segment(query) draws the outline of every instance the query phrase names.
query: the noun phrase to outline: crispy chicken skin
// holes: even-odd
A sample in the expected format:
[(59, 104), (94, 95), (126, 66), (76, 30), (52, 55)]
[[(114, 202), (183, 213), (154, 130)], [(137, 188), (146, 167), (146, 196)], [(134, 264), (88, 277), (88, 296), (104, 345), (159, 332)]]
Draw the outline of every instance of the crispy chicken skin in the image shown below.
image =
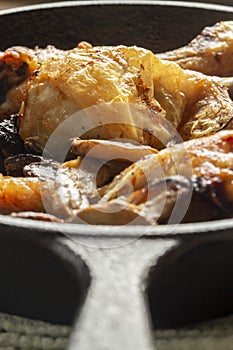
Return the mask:
[(42, 62), (54, 56), (58, 57), (62, 57), (63, 51), (58, 49), (50, 45), (43, 49), (36, 47), (33, 49), (21, 46), (16, 46), (9, 48), (3, 52), (0, 52), (0, 119), (7, 117), (11, 114), (18, 113), (25, 91), (25, 83), (39, 68)]
[[(57, 177), (56, 183), (47, 197), (52, 205), (49, 212), (64, 219), (69, 222), (77, 223), (123, 225), (128, 224), (147, 224), (154, 225), (158, 223), (167, 223), (176, 206), (176, 210), (172, 217), (173, 223), (183, 221), (203, 221), (232, 216), (233, 200), (233, 131), (222, 131), (214, 135), (186, 142), (161, 151), (157, 154), (149, 155), (125, 169), (109, 184), (97, 190), (92, 176), (88, 177), (82, 169), (80, 174), (78, 168), (63, 169), (62, 176)], [(69, 212), (64, 213), (64, 208), (69, 208)]]
[[(64, 51), (52, 47), (29, 49), (22, 47), (14, 47), (0, 54), (0, 115), (3, 132), (1, 139), (1, 151), (7, 158), (4, 163), (8, 174), (16, 173), (18, 177), (0, 175), (0, 213), (20, 217), (60, 222), (77, 222), (93, 224), (150, 224), (167, 223), (175, 207), (183, 208), (183, 216), (173, 215), (174, 222), (187, 221), (205, 220), (232, 216), (233, 199), (233, 102), (220, 78), (207, 76), (200, 72), (181, 68), (182, 64), (169, 61), (171, 53), (155, 55), (150, 51), (136, 46), (94, 47), (84, 42), (75, 49)], [(191, 43), (189, 49), (195, 51), (200, 66), (204, 67), (209, 52), (212, 60), (212, 45), (217, 54), (224, 52), (216, 67), (220, 68), (230, 51), (230, 33), (233, 22), (222, 22), (211, 28), (205, 29), (202, 34)], [(30, 150), (36, 153), (42, 153), (51, 135), (59, 129), (59, 133), (55, 137), (57, 152), (64, 139), (69, 145), (69, 156), (78, 157), (67, 162), (50, 160), (38, 155), (17, 155), (5, 152), (5, 143), (11, 113), (16, 113), (17, 125), (14, 124), (23, 142), (22, 152)], [(205, 49), (207, 38), (214, 39), (209, 51)], [(222, 52), (222, 37), (226, 42), (226, 50)], [(22, 162), (15, 167), (15, 159)], [(181, 56), (186, 49), (181, 48)], [(62, 122), (69, 121), (68, 126)]]
[[(229, 122), (233, 115), (233, 105), (226, 88), (217, 79), (209, 78), (199, 73), (181, 69), (177, 64), (165, 62), (158, 59), (152, 52), (142, 48), (121, 46), (111, 47), (101, 47), (68, 50), (62, 58), (54, 57), (45, 61), (41, 66), (38, 73), (27, 83), (27, 92), (22, 106), (19, 133), (26, 144), (42, 151), (50, 136), (62, 122), (74, 114), (75, 120), (70, 131), (70, 137), (109, 139), (123, 138), (160, 149), (167, 145), (174, 137), (177, 128), (182, 138), (189, 139), (204, 136), (219, 130)], [(85, 108), (85, 113), (75, 114)], [(172, 126), (169, 131), (168, 124)]]
[(118, 224), (128, 224), (135, 220), (135, 214), (140, 219), (148, 224), (154, 225), (160, 223), (171, 223), (205, 221), (222, 218), (232, 217), (233, 201), (233, 131), (223, 131), (211, 136), (186, 142), (182, 145), (178, 145), (161, 151), (155, 155), (149, 155), (130, 166), (114, 179), (110, 185), (104, 187), (103, 196), (98, 203), (79, 210), (76, 219), (72, 218), (73, 222), (77, 222), (79, 218), (91, 224), (115, 224), (113, 208), (118, 205), (124, 214), (121, 222), (120, 215), (117, 221)]
[(38, 178), (26, 178), (18, 177), (20, 178), (8, 177), (4, 177), (0, 174), (0, 214), (9, 214), (13, 212), (21, 212), (26, 211), (43, 212), (44, 210), (40, 192), (41, 188), (41, 184)]
[(214, 75), (222, 77), (231, 76), (233, 75), (233, 21), (221, 21), (213, 26), (204, 28), (203, 31), (188, 44), (186, 46), (163, 53), (156, 54), (159, 58), (175, 62), (179, 64), (184, 69), (188, 69), (198, 71), (208, 75)]
[[(173, 220), (195, 221), (212, 219), (232, 216), (233, 200), (233, 131), (222, 131), (211, 136), (185, 142), (163, 150), (156, 154), (148, 155), (125, 169), (108, 184), (104, 186), (103, 178), (108, 175), (108, 170), (102, 168), (99, 184), (96, 177), (98, 168), (97, 160), (79, 158), (65, 163), (59, 166), (50, 179), (46, 178), (41, 182), (40, 176), (31, 178), (23, 178), (1, 177), (0, 206), (0, 213), (7, 214), (14, 212), (46, 212), (59, 220), (76, 223), (123, 225), (128, 224), (145, 224), (154, 225), (168, 222), (174, 207), (178, 205), (178, 213)], [(181, 207), (183, 216), (178, 216)], [(200, 205), (203, 210), (199, 210)], [(34, 217), (30, 213), (29, 217)]]
[(198, 177), (202, 177), (211, 182), (223, 183), (226, 191), (225, 195), (226, 201), (233, 201), (232, 185), (233, 177), (233, 131), (222, 131), (212, 136), (188, 141), (170, 148), (165, 149), (154, 155), (150, 155), (128, 167), (112, 181), (109, 185), (105, 187), (101, 202), (113, 199), (119, 196), (127, 196), (132, 195), (132, 190), (135, 191), (146, 186), (154, 184), (164, 178), (179, 175), (187, 178)]

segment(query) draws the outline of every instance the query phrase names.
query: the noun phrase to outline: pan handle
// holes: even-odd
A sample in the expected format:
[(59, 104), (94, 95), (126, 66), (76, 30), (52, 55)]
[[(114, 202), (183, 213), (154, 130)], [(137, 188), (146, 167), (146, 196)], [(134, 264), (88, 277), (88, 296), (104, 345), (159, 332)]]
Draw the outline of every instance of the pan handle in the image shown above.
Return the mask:
[(152, 249), (150, 253), (147, 244), (141, 244), (140, 240), (131, 244), (122, 247), (110, 249), (92, 249), (77, 247), (77, 249), (87, 263), (90, 269), (92, 280), (86, 300), (85, 304), (73, 329), (68, 350), (78, 350), (76, 349), (88, 350), (92, 349), (99, 350), (117, 350), (121, 349), (134, 350), (155, 350), (155, 345), (153, 339), (153, 333), (151, 329), (149, 313), (147, 307), (144, 294), (145, 287), (143, 282), (146, 273), (145, 268), (152, 256), (160, 255), (164, 248), (164, 242), (162, 250), (159, 244), (156, 250)]

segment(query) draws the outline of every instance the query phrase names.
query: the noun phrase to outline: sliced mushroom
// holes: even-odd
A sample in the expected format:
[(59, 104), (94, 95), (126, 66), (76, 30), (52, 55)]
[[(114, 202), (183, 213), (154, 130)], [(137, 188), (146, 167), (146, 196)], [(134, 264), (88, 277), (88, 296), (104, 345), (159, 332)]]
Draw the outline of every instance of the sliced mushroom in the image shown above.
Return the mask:
[(130, 224), (139, 225), (147, 225), (151, 223), (145, 219), (147, 218), (140, 215), (140, 211), (138, 210), (137, 206), (118, 199), (119, 200), (113, 200), (109, 202), (98, 204), (92, 205), (86, 208), (82, 209), (77, 212), (77, 215), (69, 219), (69, 222), (76, 223), (88, 224), (93, 225), (126, 225)]
[(0, 149), (2, 154), (6, 157), (14, 155), (25, 152), (24, 145), (18, 133), (18, 115), (12, 115), (9, 119), (5, 119), (1, 121), (0, 122)]
[(94, 139), (86, 140), (81, 140), (80, 138), (76, 138), (72, 140), (71, 151), (75, 154), (83, 157), (87, 156), (88, 157), (107, 160), (107, 161), (115, 159), (120, 159), (118, 161), (135, 162), (147, 155), (152, 154), (157, 154), (158, 152), (157, 150), (151, 147), (138, 144), (133, 144), (133, 143), (117, 141), (109, 140), (98, 140)]
[(87, 207), (99, 199), (98, 187), (103, 185), (109, 181), (110, 172), (108, 167), (96, 161), (87, 159), (85, 161), (79, 157), (77, 160), (73, 160), (65, 163), (62, 166), (58, 167), (54, 173), (52, 178), (44, 180), (42, 184), (42, 197), (47, 212), (64, 219), (74, 216), (79, 210)]
[(126, 224), (135, 225), (153, 225), (168, 222), (170, 218), (171, 223), (180, 222), (187, 211), (192, 190), (192, 185), (190, 181), (182, 177), (174, 177), (159, 181), (150, 188), (146, 187), (134, 192), (129, 198), (120, 198), (112, 200), (108, 202), (101, 202), (83, 209), (77, 212), (77, 218), (71, 218), (71, 222), (81, 222), (89, 224), (128, 225)]
[(6, 172), (6, 174), (9, 176), (19, 177), (30, 176), (29, 174), (24, 172), (24, 170), (25, 166), (35, 162), (40, 162), (42, 161), (42, 157), (36, 156), (32, 154), (19, 154), (5, 158), (4, 165)]
[[(41, 157), (40, 163), (35, 161), (24, 165), (23, 170), (23, 175), (27, 177), (37, 177), (42, 181), (48, 181), (49, 179), (53, 179), (56, 175), (56, 173), (61, 166), (60, 164), (54, 161), (50, 160), (46, 160)], [(36, 156), (34, 156), (35, 158), (36, 160)]]

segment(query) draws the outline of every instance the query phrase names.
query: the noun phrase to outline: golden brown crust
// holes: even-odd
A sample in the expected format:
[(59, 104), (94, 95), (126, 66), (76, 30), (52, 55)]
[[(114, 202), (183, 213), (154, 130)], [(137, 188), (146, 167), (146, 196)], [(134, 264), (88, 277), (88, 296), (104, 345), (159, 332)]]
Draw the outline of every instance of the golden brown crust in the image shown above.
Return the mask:
[(12, 212), (32, 211), (37, 212), (44, 212), (44, 207), (42, 201), (40, 192), (41, 188), (41, 184), (38, 178), (22, 178), (4, 177), (0, 174), (0, 214), (8, 214)]
[(43, 149), (50, 136), (60, 124), (71, 117), (78, 118), (70, 130), (70, 138), (75, 136), (85, 139), (95, 138), (100, 139), (112, 139), (123, 138), (160, 149), (167, 145), (174, 137), (177, 129), (185, 140), (203, 136), (216, 132), (228, 124), (233, 115), (233, 104), (228, 94), (227, 90), (217, 78), (211, 78), (196, 72), (181, 69), (177, 64), (160, 61), (152, 52), (142, 48), (121, 46), (111, 47), (103, 46), (83, 49), (76, 48), (65, 52), (63, 57), (50, 58), (42, 64), (39, 74), (29, 81), (27, 94), (22, 111), (23, 116), (20, 120), (20, 135), (27, 144), (36, 144), (38, 149)]
[(213, 26), (204, 28), (202, 32), (188, 44), (186, 46), (167, 52), (158, 54), (158, 57), (162, 59), (176, 62), (184, 69), (188, 69), (198, 71), (208, 75), (213, 75), (225, 77), (226, 76), (233, 76), (233, 21), (221, 21)]

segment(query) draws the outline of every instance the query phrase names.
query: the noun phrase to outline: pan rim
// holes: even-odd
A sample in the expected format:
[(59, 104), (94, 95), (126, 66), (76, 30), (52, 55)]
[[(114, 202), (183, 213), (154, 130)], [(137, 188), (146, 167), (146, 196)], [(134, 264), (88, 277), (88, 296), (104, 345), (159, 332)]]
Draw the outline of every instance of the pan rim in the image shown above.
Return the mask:
[[(0, 215), (0, 227), (7, 229), (19, 228), (28, 231), (38, 231), (46, 233), (57, 234), (59, 231), (72, 237), (78, 236), (93, 237), (115, 237), (117, 236), (121, 238), (128, 237), (136, 238), (140, 236), (145, 227), (148, 228), (143, 236), (150, 237), (163, 237), (196, 234), (210, 234), (218, 232), (227, 231), (233, 229), (233, 219), (226, 219), (203, 222), (191, 223), (186, 223), (175, 225), (142, 226), (121, 226), (99, 225), (94, 225), (59, 223), (31, 220), (32, 219), (15, 218), (5, 215)], [(82, 0), (80, 1), (72, 1), (52, 2), (44, 4), (38, 4), (13, 8), (12, 9), (0, 10), (0, 17), (2, 16), (32, 11), (58, 8), (71, 7), (115, 5), (131, 5), (164, 6), (184, 8), (200, 9), (214, 11), (233, 12), (233, 6), (222, 5), (218, 4), (182, 1), (144, 0)]]
[(32, 5), (20, 6), (13, 8), (8, 9), (0, 10), (0, 16), (22, 12), (34, 11), (35, 10), (59, 8), (70, 7), (74, 7), (104, 5), (139, 5), (158, 6), (181, 7), (192, 8), (208, 10), (229, 12), (233, 12), (233, 6), (217, 4), (192, 1), (191, 2), (185, 1), (163, 0), (79, 0), (74, 1), (70, 1), (52, 2), (37, 4)]
[(0, 228), (6, 229), (8, 231), (14, 229), (19, 229), (18, 234), (29, 232), (49, 233), (54, 235), (61, 234), (72, 239), (78, 238), (88, 240), (89, 238), (98, 237), (103, 239), (108, 238), (112, 238), (129, 239), (133, 241), (143, 238), (165, 238), (195, 236), (203, 235), (207, 236), (215, 234), (232, 233), (233, 225), (233, 219), (225, 219), (202, 222), (176, 224), (168, 225), (149, 226), (132, 225), (125, 226), (97, 225), (81, 224), (59, 223), (20, 218), (16, 218), (9, 216), (0, 214)]

